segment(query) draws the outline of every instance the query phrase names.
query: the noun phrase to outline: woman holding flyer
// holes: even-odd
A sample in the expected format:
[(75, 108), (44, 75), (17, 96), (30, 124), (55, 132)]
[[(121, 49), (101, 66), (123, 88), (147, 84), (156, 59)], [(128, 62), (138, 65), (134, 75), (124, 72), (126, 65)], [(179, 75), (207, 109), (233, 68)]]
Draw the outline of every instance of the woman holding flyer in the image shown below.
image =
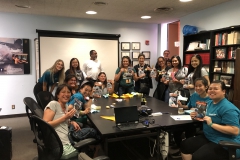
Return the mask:
[[(196, 160), (200, 159), (209, 160), (221, 160), (228, 159), (228, 150), (218, 145), (219, 141), (224, 140), (233, 142), (240, 143), (239, 126), (240, 128), (239, 121), (240, 113), (239, 109), (230, 102), (225, 98), (226, 88), (224, 83), (220, 81), (213, 81), (209, 87), (208, 92), (209, 97), (212, 99), (208, 104), (206, 112), (206, 116), (202, 118), (197, 118), (197, 120), (203, 121), (203, 130), (204, 134), (184, 140), (181, 144), (182, 159), (187, 160)], [(198, 112), (192, 112), (191, 115), (192, 119), (194, 119), (198, 116)], [(238, 159), (240, 156), (240, 151), (238, 148), (236, 156)]]

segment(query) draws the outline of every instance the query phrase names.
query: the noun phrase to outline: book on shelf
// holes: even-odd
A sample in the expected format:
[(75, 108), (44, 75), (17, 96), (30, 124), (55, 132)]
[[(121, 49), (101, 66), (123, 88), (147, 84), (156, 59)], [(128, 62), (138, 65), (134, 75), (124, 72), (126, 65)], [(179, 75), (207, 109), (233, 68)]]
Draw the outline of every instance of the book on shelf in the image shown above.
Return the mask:
[(227, 63), (228, 62), (224, 61), (220, 63), (222, 64), (222, 73), (227, 73)]
[(194, 42), (189, 43), (189, 45), (187, 51), (194, 51), (195, 49), (196, 48), (197, 48), (200, 42), (198, 41)]
[(227, 41), (228, 33), (223, 33), (222, 36), (222, 45), (226, 45), (227, 43)]
[(232, 81), (232, 76), (221, 75), (220, 77), (220, 81), (224, 82), (224, 83), (227, 87), (231, 87)]
[(239, 31), (235, 31), (234, 34), (233, 40), (233, 44), (240, 44), (240, 32)]
[(206, 50), (209, 50), (210, 48), (210, 39), (206, 39)]
[(215, 67), (214, 70), (214, 72), (218, 72), (221, 73), (222, 71), (221, 72), (222, 68), (220, 67)]
[(213, 77), (213, 81), (218, 80), (220, 79), (220, 75), (218, 74), (214, 74)]
[(222, 73), (234, 74), (234, 62), (232, 61), (215, 61), (214, 68), (214, 70), (212, 71)]
[(228, 38), (226, 39), (228, 39), (227, 44), (230, 45), (235, 43), (233, 43), (234, 37), (234, 32), (232, 30), (232, 32), (228, 34)]
[(236, 51), (239, 47), (240, 48), (240, 46), (238, 47), (229, 47), (228, 52), (228, 59), (236, 59)]
[(222, 33), (219, 33), (218, 36), (218, 46), (222, 45)]
[(215, 46), (218, 46), (218, 43), (219, 39), (218, 41), (219, 37), (219, 34), (217, 34), (219, 33), (215, 34)]

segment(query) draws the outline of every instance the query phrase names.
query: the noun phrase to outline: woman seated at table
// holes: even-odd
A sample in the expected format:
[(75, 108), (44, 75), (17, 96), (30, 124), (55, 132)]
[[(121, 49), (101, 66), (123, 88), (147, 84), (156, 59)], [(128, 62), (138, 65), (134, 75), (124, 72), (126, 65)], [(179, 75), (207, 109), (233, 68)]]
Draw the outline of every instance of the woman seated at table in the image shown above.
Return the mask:
[(134, 90), (134, 80), (137, 80), (137, 77), (135, 69), (131, 66), (131, 61), (129, 56), (123, 56), (122, 58), (121, 67), (117, 68), (116, 73), (115, 71), (115, 76), (114, 80), (119, 82), (119, 86), (118, 91), (119, 95), (120, 95), (133, 92)]
[[(74, 108), (77, 110), (76, 116), (72, 119), (74, 120), (81, 123), (86, 124), (87, 122), (87, 117), (86, 115), (91, 112), (91, 107), (93, 96), (93, 89), (92, 91), (93, 86), (92, 82), (86, 81), (84, 81), (80, 87), (79, 91), (73, 95), (71, 97), (69, 103), (68, 101), (69, 109), (70, 111), (73, 107)], [(86, 100), (89, 96), (89, 100), (87, 102)]]
[[(88, 132), (90, 129), (92, 134), (93, 132), (96, 136), (96, 132), (95, 130), (91, 128), (87, 128), (81, 129), (79, 125), (74, 121), (70, 121), (71, 117), (72, 118), (76, 111), (74, 108), (68, 112), (68, 108), (67, 103), (69, 100), (71, 96), (71, 89), (65, 84), (61, 84), (57, 89), (55, 93), (55, 100), (50, 102), (49, 103), (46, 107), (44, 111), (43, 119), (47, 122), (54, 128), (58, 135), (63, 145), (63, 153), (61, 159), (65, 159), (77, 156), (78, 152), (71, 144), (68, 137), (69, 130), (68, 127), (70, 124), (74, 126), (75, 131), (82, 132), (82, 134), (85, 134), (87, 130)], [(95, 136), (91, 134), (86, 138), (91, 138), (89, 137), (95, 138)]]
[(111, 94), (114, 92), (114, 81), (112, 80), (107, 80), (107, 78), (106, 73), (102, 71), (102, 73), (101, 71), (98, 75), (97, 81), (95, 82), (95, 86), (96, 86), (100, 87), (98, 88), (101, 89), (101, 95), (95, 95), (93, 96), (96, 97), (100, 97), (102, 95)]
[(77, 83), (77, 76), (76, 78), (75, 74), (70, 74), (66, 76), (64, 82), (66, 84), (71, 88), (71, 91), (72, 95), (76, 93), (78, 88)]
[[(201, 78), (197, 78), (194, 83), (195, 89), (196, 92), (190, 97), (190, 100), (187, 105), (182, 105), (182, 104), (179, 100), (178, 102), (178, 106), (179, 108), (195, 110), (197, 106), (201, 105), (202, 107), (204, 104), (205, 108), (207, 104), (210, 99), (207, 92), (208, 86), (208, 82), (206, 78), (202, 77)], [(185, 137), (188, 138), (192, 137), (195, 135), (196, 131), (196, 127), (191, 123), (190, 124), (182, 126), (175, 131), (173, 132), (174, 140), (178, 148), (180, 148), (180, 145), (182, 141), (182, 133), (185, 132)], [(170, 155), (173, 157), (173, 158), (178, 156), (179, 158), (181, 155), (180, 151), (177, 152)]]
[[(203, 130), (204, 134), (184, 140), (181, 144), (182, 159), (186, 160), (221, 160), (228, 159), (228, 153), (227, 149), (223, 148), (218, 144), (220, 140), (235, 142), (240, 143), (239, 126), (240, 128), (239, 121), (240, 113), (239, 109), (230, 102), (225, 98), (226, 90), (225, 84), (220, 81), (215, 81), (210, 84), (208, 91), (208, 94), (211, 99), (207, 105), (206, 116), (201, 119), (196, 111), (191, 113), (191, 118), (196, 120), (203, 121)], [(238, 148), (237, 153), (237, 158), (240, 158), (240, 151)]]

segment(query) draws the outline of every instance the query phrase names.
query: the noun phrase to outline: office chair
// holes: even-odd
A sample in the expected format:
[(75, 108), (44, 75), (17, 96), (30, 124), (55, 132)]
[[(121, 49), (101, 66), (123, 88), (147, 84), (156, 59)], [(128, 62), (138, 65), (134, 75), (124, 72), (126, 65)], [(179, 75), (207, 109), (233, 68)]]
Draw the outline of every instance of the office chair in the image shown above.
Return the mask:
[(42, 91), (38, 93), (36, 98), (37, 100), (37, 101), (42, 108), (44, 110), (47, 105), (50, 101), (54, 100), (54, 97), (51, 92), (47, 91)]
[[(46, 122), (40, 118), (34, 115), (32, 117), (33, 126), (33, 130), (35, 137), (37, 141), (38, 156), (38, 160), (60, 160), (63, 152), (63, 146), (61, 141), (58, 135), (52, 126), (51, 126)], [(90, 137), (89, 139), (83, 140), (75, 144), (74, 147), (78, 150), (82, 149), (82, 148), (95, 142), (96, 140), (94, 139), (90, 140)], [(94, 158), (94, 160), (108, 160), (109, 158), (105, 156), (102, 156)], [(40, 130), (42, 135), (41, 139), (38, 138), (38, 131)], [(73, 158), (69, 158), (69, 160), (77, 160), (78, 158), (81, 160), (79, 157), (71, 157)], [(88, 159), (83, 159), (86, 160)]]
[(235, 142), (225, 141), (220, 141), (219, 144), (223, 147), (224, 147), (228, 148), (229, 156), (229, 160), (237, 160), (236, 155), (236, 149), (240, 149), (240, 144)]

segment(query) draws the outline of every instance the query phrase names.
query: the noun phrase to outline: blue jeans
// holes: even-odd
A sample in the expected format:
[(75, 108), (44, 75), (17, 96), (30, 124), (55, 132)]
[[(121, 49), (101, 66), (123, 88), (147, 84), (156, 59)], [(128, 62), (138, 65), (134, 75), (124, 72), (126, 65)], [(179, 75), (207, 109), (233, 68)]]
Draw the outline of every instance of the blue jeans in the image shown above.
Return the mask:
[(121, 96), (123, 94), (134, 92), (134, 86), (125, 87), (119, 86), (119, 96)]

